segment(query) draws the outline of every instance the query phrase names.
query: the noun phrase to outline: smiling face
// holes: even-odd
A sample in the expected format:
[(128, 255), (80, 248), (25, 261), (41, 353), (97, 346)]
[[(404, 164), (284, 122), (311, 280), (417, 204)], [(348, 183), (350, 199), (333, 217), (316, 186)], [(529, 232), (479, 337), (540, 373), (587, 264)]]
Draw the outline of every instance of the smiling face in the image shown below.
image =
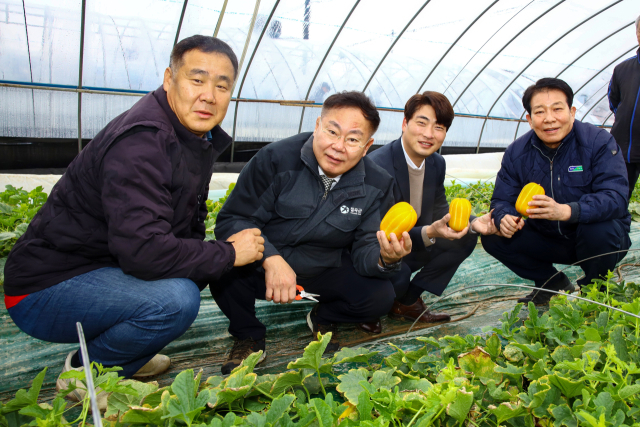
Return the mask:
[(424, 160), (438, 150), (442, 145), (445, 139), (447, 130), (444, 125), (437, 123), (436, 113), (434, 109), (431, 105), (424, 105), (418, 109), (410, 120), (404, 119), (402, 126), (403, 135), (402, 139), (405, 150), (416, 166), (420, 166)]
[(227, 56), (219, 53), (205, 53), (196, 49), (184, 53), (181, 66), (174, 72), (170, 67), (165, 70), (163, 86), (166, 92), (169, 105), (180, 121), (188, 130), (198, 136), (202, 136), (222, 122), (225, 116), (230, 102), (232, 85), (235, 77), (233, 65)]
[[(313, 151), (319, 165), (328, 177), (332, 178), (341, 175), (354, 167), (366, 153), (373, 142), (370, 125), (359, 108), (336, 108), (325, 111), (317, 120), (314, 132)], [(359, 141), (358, 146), (351, 148), (345, 143), (346, 139), (352, 142)]]
[(569, 133), (572, 129), (576, 111), (576, 107), (569, 107), (566, 96), (561, 90), (555, 89), (549, 89), (535, 94), (531, 99), (531, 114), (526, 116), (531, 128), (547, 147), (554, 149), (558, 147), (561, 142)]

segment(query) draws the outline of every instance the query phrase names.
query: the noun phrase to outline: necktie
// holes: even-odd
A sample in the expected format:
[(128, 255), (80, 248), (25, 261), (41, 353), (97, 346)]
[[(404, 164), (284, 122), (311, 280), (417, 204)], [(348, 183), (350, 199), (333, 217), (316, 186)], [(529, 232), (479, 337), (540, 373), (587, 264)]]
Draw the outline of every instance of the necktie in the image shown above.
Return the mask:
[(335, 179), (328, 178), (328, 177), (324, 175), (320, 175), (320, 177), (324, 186), (324, 194), (322, 200), (325, 200), (330, 189), (332, 185), (335, 181)]

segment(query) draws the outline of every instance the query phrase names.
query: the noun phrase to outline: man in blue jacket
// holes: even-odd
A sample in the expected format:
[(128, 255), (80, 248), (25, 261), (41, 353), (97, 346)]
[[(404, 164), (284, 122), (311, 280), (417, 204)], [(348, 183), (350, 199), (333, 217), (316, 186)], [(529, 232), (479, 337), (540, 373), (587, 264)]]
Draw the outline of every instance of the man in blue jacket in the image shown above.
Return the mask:
[(386, 172), (364, 156), (373, 142), (373, 136), (380, 122), (379, 114), (369, 99), (362, 92), (341, 92), (327, 98), (313, 133), (307, 132), (270, 144), (259, 151), (243, 169), (233, 191), (218, 215), (215, 231), (217, 238), (224, 239), (246, 229), (259, 229), (264, 239), (264, 259), (260, 262), (232, 270), (221, 278), (221, 282), (210, 288), (215, 301), (230, 321), (229, 332), (236, 339), (227, 361), (222, 367), (222, 374), (228, 373), (254, 351), (265, 350), (266, 327), (255, 317), (255, 298), (284, 304), (293, 301), (296, 295), (296, 283), (308, 292), (318, 294), (318, 302), (306, 318), (312, 334), (333, 332), (332, 340), (326, 351), (337, 351), (336, 324), (370, 322), (389, 312), (396, 292), (389, 278), (400, 268), (401, 259), (411, 251), (411, 240), (406, 232), (401, 236), (392, 235), (390, 243), (379, 229), (382, 217), (393, 203), (392, 179)]
[[(392, 278), (397, 290), (406, 289), (404, 294), (397, 294), (389, 316), (396, 319), (432, 323), (451, 320), (447, 313), (434, 313), (427, 311), (421, 296), (424, 290), (436, 295), (441, 295), (460, 265), (472, 252), (476, 246), (478, 233), (492, 233), (496, 231), (489, 214), (477, 218), (471, 215), (470, 226), (459, 232), (452, 230), (447, 224), (450, 218), (444, 185), (446, 166), (444, 158), (438, 152), (454, 119), (454, 111), (449, 101), (443, 94), (431, 90), (411, 97), (405, 104), (402, 137), (367, 155), (377, 164), (386, 170), (394, 179), (393, 193), (395, 203), (403, 201), (411, 204), (418, 214), (416, 226), (409, 232), (412, 242), (412, 253), (403, 259), (401, 272)], [(419, 271), (411, 280), (411, 273)]]
[[(628, 199), (628, 184), (623, 155), (614, 138), (605, 130), (574, 120), (573, 91), (566, 82), (553, 78), (543, 78), (527, 89), (523, 96), (523, 104), (532, 130), (516, 140), (506, 149), (497, 178), (491, 205), (496, 223), (502, 236), (482, 236), (482, 242), (485, 250), (503, 263), (520, 277), (534, 281), (536, 287), (570, 291), (575, 289), (564, 273), (559, 273), (552, 263), (569, 264), (579, 262), (586, 275), (578, 281), (578, 285), (583, 286), (612, 270), (627, 252), (618, 253), (587, 259), (598, 255), (616, 251), (623, 251), (629, 248), (630, 215), (627, 209)], [(534, 196), (527, 210), (528, 220), (522, 221), (514, 206), (521, 189), (530, 182), (538, 183), (545, 189), (545, 195)], [(532, 301), (536, 304), (547, 304), (553, 293), (534, 291), (518, 302)]]
[[(640, 48), (633, 57), (629, 58), (616, 66), (609, 85), (608, 96), (610, 109), (615, 115), (615, 121), (611, 129), (611, 133), (621, 148), (626, 165), (629, 182), (629, 199), (640, 174), (640, 111), (637, 107), (640, 96)], [(640, 45), (640, 16), (635, 20), (636, 36)], [(638, 120), (634, 120), (636, 115), (639, 115)]]

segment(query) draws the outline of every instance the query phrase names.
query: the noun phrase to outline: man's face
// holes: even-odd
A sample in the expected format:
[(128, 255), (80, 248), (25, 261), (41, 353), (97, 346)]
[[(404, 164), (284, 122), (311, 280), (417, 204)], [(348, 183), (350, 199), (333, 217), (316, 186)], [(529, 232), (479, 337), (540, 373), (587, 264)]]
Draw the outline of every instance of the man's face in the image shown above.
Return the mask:
[(340, 108), (326, 111), (322, 116), (317, 119), (314, 132), (313, 151), (319, 165), (328, 177), (332, 178), (342, 174), (353, 168), (366, 153), (373, 142), (370, 125), (359, 108)]
[(402, 126), (404, 147), (411, 160), (419, 166), (423, 160), (431, 155), (441, 147), (445, 139), (447, 130), (445, 126), (436, 122), (436, 114), (434, 108), (429, 105), (423, 105), (414, 114), (410, 120), (404, 119)]
[(169, 105), (180, 121), (189, 131), (200, 137), (222, 122), (226, 114), (230, 101), (233, 82), (235, 77), (233, 65), (227, 56), (219, 53), (205, 53), (194, 48), (183, 55), (183, 63), (174, 74), (170, 67), (165, 70), (163, 86), (166, 91)]
[(536, 93), (531, 100), (531, 115), (527, 114), (526, 116), (531, 128), (548, 148), (555, 149), (565, 137), (572, 129), (575, 116), (576, 108), (568, 106), (566, 95), (561, 91), (557, 89), (551, 89), (546, 91)]

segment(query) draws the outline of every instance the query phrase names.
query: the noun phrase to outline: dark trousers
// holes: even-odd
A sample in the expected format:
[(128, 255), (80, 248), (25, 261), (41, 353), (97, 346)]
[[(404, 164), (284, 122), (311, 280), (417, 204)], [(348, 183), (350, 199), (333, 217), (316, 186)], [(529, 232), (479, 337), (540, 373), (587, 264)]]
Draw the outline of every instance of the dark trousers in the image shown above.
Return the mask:
[(640, 175), (640, 163), (625, 163), (627, 171), (629, 183), (629, 199), (631, 199), (631, 195), (634, 191), (635, 185)]
[[(552, 264), (573, 264), (581, 260), (601, 254), (614, 251), (629, 249), (631, 242), (628, 234), (621, 220), (611, 220), (596, 223), (584, 224), (579, 224), (575, 235), (571, 239), (549, 237), (541, 234), (526, 224), (522, 230), (518, 231), (509, 239), (494, 235), (482, 236), (482, 242), (484, 249), (520, 277), (534, 281), (537, 287), (541, 286), (558, 271)], [(588, 284), (595, 279), (607, 274), (627, 253), (623, 252), (583, 261), (579, 264), (585, 273), (585, 277), (577, 282), (581, 286)]]
[[(396, 293), (390, 280), (361, 276), (354, 269), (349, 254), (343, 254), (341, 267), (328, 269), (319, 275), (309, 279), (298, 278), (298, 284), (304, 287), (306, 292), (320, 294), (317, 298), (320, 302), (317, 312), (317, 322), (322, 323), (348, 323), (371, 322), (388, 313), (392, 306)], [(229, 333), (239, 339), (251, 338), (255, 340), (263, 339), (266, 334), (266, 327), (256, 318), (255, 299), (264, 300), (266, 289), (264, 272), (251, 265), (238, 268), (234, 268), (210, 288), (213, 297), (220, 308), (230, 321)], [(403, 294), (406, 289), (399, 289)]]
[[(473, 251), (477, 242), (477, 234), (468, 233), (459, 240), (436, 239), (436, 244), (429, 247), (427, 251), (414, 251), (404, 258), (401, 272), (392, 278), (395, 287), (399, 290), (410, 283), (438, 296), (442, 294), (460, 265)], [(411, 281), (411, 273), (420, 270)], [(399, 299), (404, 294), (398, 294)]]

